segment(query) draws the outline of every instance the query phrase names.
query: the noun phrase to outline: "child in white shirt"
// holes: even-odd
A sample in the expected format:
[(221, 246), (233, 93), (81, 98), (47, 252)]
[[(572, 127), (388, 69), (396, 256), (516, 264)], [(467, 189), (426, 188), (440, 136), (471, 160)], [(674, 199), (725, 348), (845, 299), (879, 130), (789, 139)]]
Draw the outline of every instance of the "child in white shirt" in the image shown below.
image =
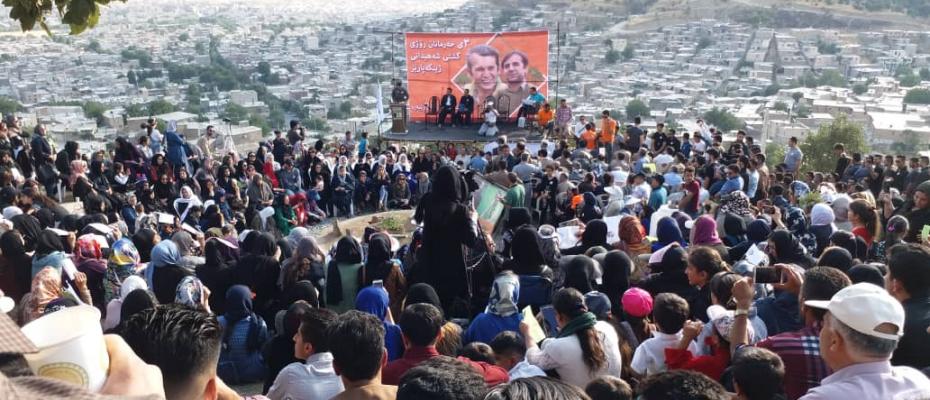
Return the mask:
[[(687, 301), (674, 293), (661, 293), (655, 299), (653, 310), (653, 319), (657, 328), (653, 333), (653, 337), (642, 342), (636, 349), (632, 360), (631, 367), (637, 374), (649, 375), (666, 371), (665, 354), (665, 349), (673, 347), (679, 343), (682, 337), (682, 328), (689, 314), (689, 307)], [(693, 352), (697, 350), (697, 346), (692, 342), (687, 348)]]

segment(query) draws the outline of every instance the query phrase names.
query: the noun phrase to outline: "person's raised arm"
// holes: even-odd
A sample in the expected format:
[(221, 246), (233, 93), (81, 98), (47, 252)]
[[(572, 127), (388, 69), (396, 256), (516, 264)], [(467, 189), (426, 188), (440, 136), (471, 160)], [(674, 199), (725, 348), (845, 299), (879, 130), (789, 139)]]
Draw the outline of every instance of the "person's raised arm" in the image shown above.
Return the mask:
[(752, 301), (754, 293), (753, 283), (752, 279), (747, 277), (739, 280), (734, 284), (732, 289), (733, 297), (737, 305), (737, 309), (730, 335), (728, 339), (730, 343), (730, 354), (735, 355), (737, 349), (741, 346), (749, 343), (748, 333), (747, 333), (749, 309), (752, 305)]
[(696, 338), (700, 335), (703, 330), (704, 326), (702, 322), (698, 320), (694, 321), (686, 321), (684, 326), (682, 329), (682, 337), (679, 342), (675, 345), (675, 349), (683, 350), (687, 349), (694, 340)]

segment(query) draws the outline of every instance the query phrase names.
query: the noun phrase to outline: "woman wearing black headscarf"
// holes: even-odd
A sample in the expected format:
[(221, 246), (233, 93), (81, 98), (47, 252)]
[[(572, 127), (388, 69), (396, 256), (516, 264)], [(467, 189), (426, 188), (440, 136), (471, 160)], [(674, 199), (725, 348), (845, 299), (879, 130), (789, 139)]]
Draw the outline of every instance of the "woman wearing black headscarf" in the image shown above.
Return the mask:
[(602, 273), (602, 282), (600, 286), (599, 291), (605, 294), (611, 301), (611, 313), (619, 319), (622, 315), (622, 304), (620, 300), (623, 294), (630, 286), (629, 277), (633, 268), (633, 263), (627, 254), (618, 250), (612, 250), (605, 254), (601, 263)]
[(390, 249), (390, 242), (384, 233), (375, 233), (369, 239), (367, 260), (358, 273), (359, 280), (363, 287), (370, 286), (374, 280), (381, 280), (384, 288), (388, 293), (391, 312), (399, 317), (402, 310), (402, 306), (407, 283), (399, 265), (392, 261), (392, 253)]
[(512, 242), (512, 258), (504, 262), (503, 267), (506, 270), (510, 270), (519, 275), (527, 275), (540, 276), (553, 279), (553, 272), (547, 265), (541, 250), (537, 231), (531, 226), (527, 225), (516, 230)]
[[(143, 311), (155, 308), (157, 304), (156, 300), (150, 292), (144, 289), (137, 289), (132, 291), (122, 300), (122, 304), (120, 310), (120, 325), (124, 324), (127, 321), (133, 316)], [(116, 333), (119, 331), (120, 327), (115, 328)]]
[(241, 285), (234, 285), (226, 293), (226, 312), (218, 318), (224, 332), (222, 348), (217, 369), (217, 375), (227, 383), (236, 384), (258, 382), (265, 378), (267, 372), (267, 368), (261, 356), (261, 347), (269, 338), (268, 329), (265, 321), (253, 310), (252, 293), (248, 287)]
[(606, 248), (612, 247), (607, 242), (608, 227), (604, 221), (597, 218), (587, 223), (582, 234), (580, 243), (573, 247), (561, 251), (562, 255), (573, 255), (584, 254), (589, 248), (599, 246)]
[(532, 224), (532, 217), (529, 209), (520, 207), (515, 207), (509, 209), (506, 221), (506, 228), (501, 237), (503, 248), (501, 255), (505, 257), (510, 257), (512, 252), (512, 241), (517, 229), (524, 225)]
[(284, 308), (279, 304), (280, 295), (277, 282), (280, 271), (280, 264), (278, 260), (279, 250), (273, 236), (268, 233), (258, 233), (248, 252), (242, 256), (234, 269), (233, 274), (234, 283), (247, 286), (255, 293), (254, 304), (254, 309), (257, 314), (267, 321), (273, 321), (275, 313)]
[(652, 273), (640, 282), (639, 286), (650, 293), (653, 297), (665, 292), (674, 293), (684, 298), (689, 300), (693, 298), (697, 295), (697, 290), (689, 284), (685, 270), (687, 266), (687, 253), (684, 248), (676, 245), (668, 248), (662, 256), (661, 262), (650, 265)]
[(360, 287), (358, 273), (362, 266), (361, 246), (353, 237), (346, 235), (337, 242), (335, 255), (329, 263), (327, 267), (326, 300), (327, 307), (341, 313), (354, 308), (355, 298)]
[(773, 264), (795, 264), (806, 270), (814, 266), (816, 262), (811, 256), (807, 254), (806, 250), (792, 233), (787, 230), (780, 229), (775, 231), (769, 239), (767, 249)]
[(830, 240), (830, 246), (836, 246), (841, 247), (849, 251), (853, 258), (861, 261), (867, 259), (868, 245), (862, 237), (855, 235), (848, 231), (838, 230), (831, 235)]
[[(263, 392), (267, 393), (281, 370), (290, 363), (305, 361), (294, 357), (294, 342), (293, 337), (297, 334), (302, 318), (314, 305), (302, 302), (290, 304), (286, 311), (279, 312), (280, 320), (275, 323), (277, 333), (262, 350), (263, 358), (268, 368), (264, 383)], [(309, 281), (301, 281), (308, 285), (310, 290), (315, 290)]]
[(3, 233), (0, 237), (0, 271), (0, 287), (6, 296), (10, 297), (18, 304), (23, 295), (30, 292), (31, 288), (31, 258), (26, 252), (23, 239), (19, 232), (14, 230)]
[[(227, 246), (216, 239), (206, 240), (204, 247), (205, 264), (197, 267), (195, 271), (196, 275), (201, 281), (206, 286), (210, 289), (211, 293), (225, 293), (233, 284), (233, 270), (229, 265), (229, 259), (223, 254), (223, 248)], [(210, 296), (209, 301), (211, 309), (215, 314), (222, 314), (225, 310), (225, 300), (220, 296)]]
[(42, 231), (39, 221), (31, 215), (21, 214), (11, 218), (14, 227), (22, 236), (24, 243), (25, 252), (35, 251), (38, 238)]
[(602, 218), (602, 212), (596, 197), (593, 192), (584, 192), (583, 197), (583, 203), (582, 208), (579, 214), (581, 221), (586, 223), (593, 220)]
[(477, 221), (477, 215), (473, 207), (466, 205), (467, 186), (456, 169), (448, 165), (442, 167), (436, 172), (431, 191), (425, 195), (419, 204), (414, 219), (424, 224), (423, 233), (424, 241), (418, 259), (418, 264), (414, 269), (418, 279), (430, 284), (437, 290), (444, 309), (450, 314), (454, 303), (468, 304), (469, 291), (463, 246), (473, 247), (478, 241), (479, 235)]
[(598, 267), (596, 263), (591, 257), (580, 255), (563, 259), (563, 266), (565, 273), (564, 287), (573, 288), (584, 294), (594, 291), (595, 283), (595, 277), (599, 275), (597, 271)]
[(140, 261), (143, 263), (148, 263), (151, 259), (151, 251), (160, 241), (160, 236), (153, 230), (148, 228), (139, 229), (132, 237), (132, 241), (137, 249), (140, 256)]
[(853, 257), (848, 250), (841, 247), (826, 247), (816, 263), (817, 266), (832, 267), (837, 269), (847, 274), (854, 264)]
[(748, 251), (751, 246), (761, 243), (766, 242), (772, 231), (770, 223), (766, 220), (761, 218), (752, 221), (748, 226), (746, 236), (747, 240), (734, 246), (729, 248), (729, 253), (732, 260), (737, 261), (742, 260), (744, 256)]

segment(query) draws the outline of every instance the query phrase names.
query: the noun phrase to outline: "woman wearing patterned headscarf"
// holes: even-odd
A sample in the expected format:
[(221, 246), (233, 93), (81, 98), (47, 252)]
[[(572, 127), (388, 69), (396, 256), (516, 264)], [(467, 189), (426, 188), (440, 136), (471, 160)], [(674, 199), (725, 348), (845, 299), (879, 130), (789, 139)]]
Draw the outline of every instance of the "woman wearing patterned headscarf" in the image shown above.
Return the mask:
[(651, 245), (646, 236), (644, 227), (637, 217), (627, 215), (620, 220), (618, 234), (620, 240), (616, 247), (620, 250), (625, 251), (634, 261), (639, 255), (651, 253)]
[(100, 310), (102, 315), (106, 314), (105, 277), (107, 267), (107, 263), (103, 256), (101, 241), (105, 244), (106, 242), (103, 237), (92, 234), (87, 234), (80, 236), (77, 240), (73, 257), (77, 270), (84, 273), (87, 277), (87, 283), (94, 306)]
[(518, 277), (511, 272), (505, 271), (497, 276), (493, 283), (489, 300), (486, 310), (475, 317), (466, 330), (463, 337), (463, 344), (474, 342), (490, 343), (497, 334), (504, 331), (518, 331), (522, 315), (517, 307), (520, 286)]
[(133, 276), (139, 271), (140, 263), (140, 255), (132, 241), (127, 238), (123, 238), (113, 243), (107, 265), (105, 292), (105, 301), (109, 302), (114, 300), (122, 294), (121, 286), (124, 281), (131, 276)]

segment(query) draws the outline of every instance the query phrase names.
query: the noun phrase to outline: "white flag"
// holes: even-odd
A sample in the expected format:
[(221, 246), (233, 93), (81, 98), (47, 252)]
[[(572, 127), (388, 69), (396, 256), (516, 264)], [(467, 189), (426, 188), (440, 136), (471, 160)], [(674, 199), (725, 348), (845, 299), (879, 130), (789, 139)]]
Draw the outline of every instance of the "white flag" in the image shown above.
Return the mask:
[(377, 86), (376, 93), (376, 103), (375, 118), (378, 123), (382, 122), (385, 117), (383, 107), (383, 103), (382, 84), (379, 82)]

